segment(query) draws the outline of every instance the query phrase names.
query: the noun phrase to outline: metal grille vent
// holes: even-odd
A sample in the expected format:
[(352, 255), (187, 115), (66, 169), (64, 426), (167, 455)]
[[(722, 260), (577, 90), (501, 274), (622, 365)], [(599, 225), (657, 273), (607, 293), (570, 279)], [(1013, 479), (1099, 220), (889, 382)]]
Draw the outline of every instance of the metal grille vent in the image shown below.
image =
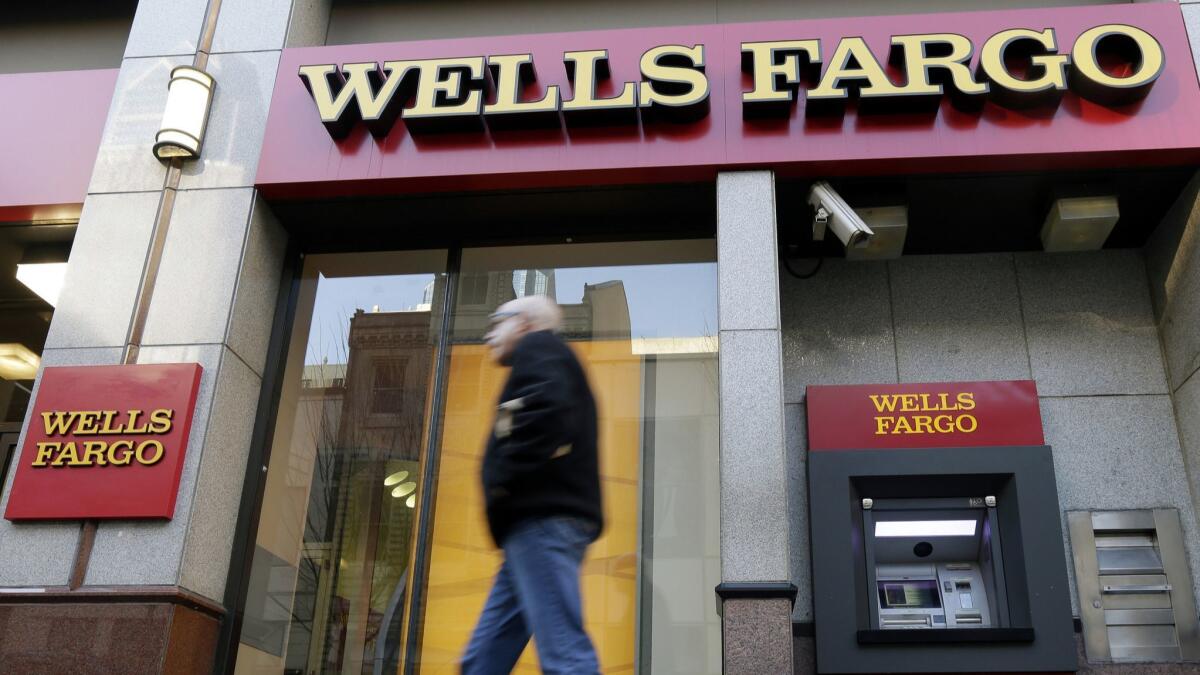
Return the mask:
[(1173, 509), (1102, 512), (1070, 512), (1068, 519), (1087, 657), (1089, 661), (1106, 662), (1187, 661), (1200, 660), (1200, 629), (1197, 624), (1195, 600), (1183, 545), (1178, 513)]

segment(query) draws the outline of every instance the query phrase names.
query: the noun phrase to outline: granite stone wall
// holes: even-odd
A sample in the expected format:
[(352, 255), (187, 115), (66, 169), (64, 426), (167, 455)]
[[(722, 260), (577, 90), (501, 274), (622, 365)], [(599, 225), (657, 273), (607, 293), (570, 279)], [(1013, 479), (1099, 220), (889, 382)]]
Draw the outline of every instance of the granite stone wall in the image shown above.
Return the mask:
[[(1067, 510), (1172, 507), (1180, 510), (1194, 581), (1200, 578), (1200, 533), (1193, 505), (1168, 377), (1142, 249), (1063, 254), (1013, 253), (905, 257), (888, 263), (829, 260), (813, 279), (799, 280), (782, 273), (780, 290), (791, 539), (791, 575), (801, 592), (793, 612), (794, 621), (812, 621), (806, 478), (805, 386), (812, 384), (883, 383), (1033, 378), (1037, 383), (1047, 443), (1053, 447), (1063, 529)], [(1071, 572), (1069, 543), (1064, 541), (1067, 570)], [(1072, 580), (1072, 604), (1078, 609)]]

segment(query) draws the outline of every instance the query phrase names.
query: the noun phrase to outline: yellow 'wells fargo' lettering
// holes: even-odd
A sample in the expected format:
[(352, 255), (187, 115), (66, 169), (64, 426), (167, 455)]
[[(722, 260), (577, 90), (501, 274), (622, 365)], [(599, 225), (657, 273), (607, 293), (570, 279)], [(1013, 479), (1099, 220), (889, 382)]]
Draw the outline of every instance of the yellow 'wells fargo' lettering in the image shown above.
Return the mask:
[[(973, 392), (960, 392), (956, 394), (944, 393), (881, 394), (868, 396), (879, 416), (874, 417), (875, 425), (874, 435), (903, 434), (925, 434), (974, 433), (978, 427), (977, 417), (966, 413), (976, 408)], [(928, 414), (906, 415), (885, 415), (881, 413), (941, 413), (936, 415)]]
[[(883, 70), (882, 65), (860, 37), (847, 37), (838, 42), (821, 77), (808, 94), (809, 106), (841, 102), (856, 94), (864, 100), (887, 99), (898, 103), (918, 97), (939, 95), (948, 88), (956, 101), (975, 100), (986, 93), (1000, 105), (1019, 107), (1030, 104), (1056, 103), (1068, 86), (1082, 97), (1107, 105), (1124, 105), (1143, 98), (1163, 71), (1166, 51), (1154, 37), (1140, 28), (1122, 24), (1105, 24), (1086, 31), (1077, 38), (1068, 54), (1060, 54), (1054, 30), (1009, 29), (998, 32), (984, 42), (975, 74), (967, 67), (975, 49), (967, 37), (951, 33), (893, 36), (891, 60), (904, 74), (904, 84), (896, 85)], [(819, 42), (810, 40), (741, 43), (744, 61), (748, 62), (755, 86), (742, 96), (744, 111), (753, 115), (753, 108), (772, 109), (776, 115), (787, 111), (778, 104), (795, 101), (792, 91), (801, 80), (800, 57), (805, 56), (809, 64), (820, 64), (823, 58)], [(1101, 51), (1117, 56), (1132, 66), (1128, 72), (1106, 69), (1099, 64)], [(1011, 68), (1006, 55), (1018, 45), (1028, 64), (1028, 71), (1017, 75)]]
[(80, 435), (120, 435), (161, 434), (168, 433), (172, 427), (174, 411), (170, 409), (156, 409), (150, 412), (149, 422), (138, 423), (145, 411), (135, 409), (126, 411), (127, 421), (120, 422), (120, 412), (116, 410), (78, 411), (47, 411), (41, 413), (44, 429), (47, 436)]
[[(1162, 45), (1146, 31), (1126, 24), (1104, 24), (1082, 32), (1070, 46), (1060, 46), (1054, 29), (1001, 29), (977, 46), (966, 36), (949, 32), (892, 36), (887, 60), (898, 74), (895, 79), (862, 37), (848, 35), (827, 48), (816, 38), (741, 43), (742, 67), (750, 76), (751, 88), (741, 94), (744, 117), (786, 115), (806, 85), (809, 113), (841, 110), (850, 98), (861, 98), (860, 114), (875, 110), (936, 109), (945, 94), (957, 108), (979, 111), (986, 99), (1005, 107), (1056, 105), (1068, 88), (1084, 98), (1106, 105), (1123, 105), (1144, 98), (1163, 71), (1166, 55)], [(532, 53), (300, 66), (298, 74), (313, 99), (320, 118), (334, 138), (343, 137), (361, 119), (376, 137), (386, 136), (400, 117), (413, 133), (442, 128), (463, 130), (530, 122), (555, 126), (560, 114), (568, 120), (602, 120), (636, 124), (637, 110), (687, 121), (707, 112), (710, 86), (705, 70), (705, 45), (666, 44), (648, 48), (639, 61), (640, 80), (615, 83), (612, 94), (602, 95), (598, 87), (611, 76), (608, 49), (565, 50), (561, 62), (573, 90), (568, 98), (558, 85), (547, 85), (539, 98), (524, 99), (525, 89), (537, 80)], [(1100, 65), (1111, 55), (1130, 67), (1113, 69)], [(980, 56), (973, 72), (970, 66), (977, 50)]]
[[(165, 448), (161, 441), (154, 439), (137, 439), (138, 436), (168, 434), (173, 428), (175, 410), (164, 408), (151, 410), (148, 415), (141, 409), (130, 409), (123, 414), (117, 410), (75, 411), (47, 411), (41, 413), (43, 427), (49, 440), (37, 442), (31, 466), (36, 467), (60, 467), (125, 466), (134, 463), (149, 466), (158, 463), (165, 455)], [(56, 437), (73, 437), (94, 435), (98, 440), (52, 440)], [(101, 437), (120, 436), (114, 440)]]
[(120, 440), (110, 443), (106, 441), (86, 441), (79, 444), (75, 442), (44, 441), (37, 443), (33, 467), (83, 467), (112, 465), (119, 466), (129, 465), (133, 462), (146, 466), (150, 466), (160, 461), (166, 452), (160, 440), (146, 439), (135, 444), (132, 440)]

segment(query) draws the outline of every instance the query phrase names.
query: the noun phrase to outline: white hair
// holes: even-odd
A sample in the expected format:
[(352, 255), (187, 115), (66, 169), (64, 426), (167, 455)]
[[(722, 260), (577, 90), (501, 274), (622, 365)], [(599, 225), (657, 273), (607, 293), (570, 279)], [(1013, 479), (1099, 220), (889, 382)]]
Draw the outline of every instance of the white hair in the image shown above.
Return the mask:
[(530, 295), (515, 299), (506, 303), (499, 308), (500, 311), (509, 311), (517, 313), (528, 323), (533, 330), (547, 330), (555, 332), (561, 332), (563, 325), (563, 312), (557, 303), (552, 299), (543, 295)]

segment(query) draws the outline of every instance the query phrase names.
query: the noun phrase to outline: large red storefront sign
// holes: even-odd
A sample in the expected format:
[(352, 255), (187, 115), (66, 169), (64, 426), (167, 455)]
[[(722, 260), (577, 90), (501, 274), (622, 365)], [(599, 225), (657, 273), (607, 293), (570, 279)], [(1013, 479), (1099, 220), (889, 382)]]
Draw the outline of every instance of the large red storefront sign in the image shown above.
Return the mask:
[(5, 516), (9, 520), (148, 518), (172, 518), (174, 510), (201, 374), (199, 363), (106, 366), (48, 367), (43, 370), (20, 455)]
[(275, 87), (257, 183), (269, 196), (318, 197), (344, 194), (706, 179), (722, 168), (770, 168), (784, 175), (826, 175), (1179, 163), (1200, 159), (1200, 90), (1180, 10), (1174, 3), (1145, 4), (677, 27), (285, 49)]
[(1030, 380), (996, 381), (831, 386), (808, 386), (806, 401), (809, 451), (990, 446), (1025, 446), (1044, 445), (1044, 439), (1035, 381)]
[(0, 131), (0, 217), (0, 221), (66, 221), (78, 219), (91, 177), (119, 71), (115, 69), (0, 74)]

